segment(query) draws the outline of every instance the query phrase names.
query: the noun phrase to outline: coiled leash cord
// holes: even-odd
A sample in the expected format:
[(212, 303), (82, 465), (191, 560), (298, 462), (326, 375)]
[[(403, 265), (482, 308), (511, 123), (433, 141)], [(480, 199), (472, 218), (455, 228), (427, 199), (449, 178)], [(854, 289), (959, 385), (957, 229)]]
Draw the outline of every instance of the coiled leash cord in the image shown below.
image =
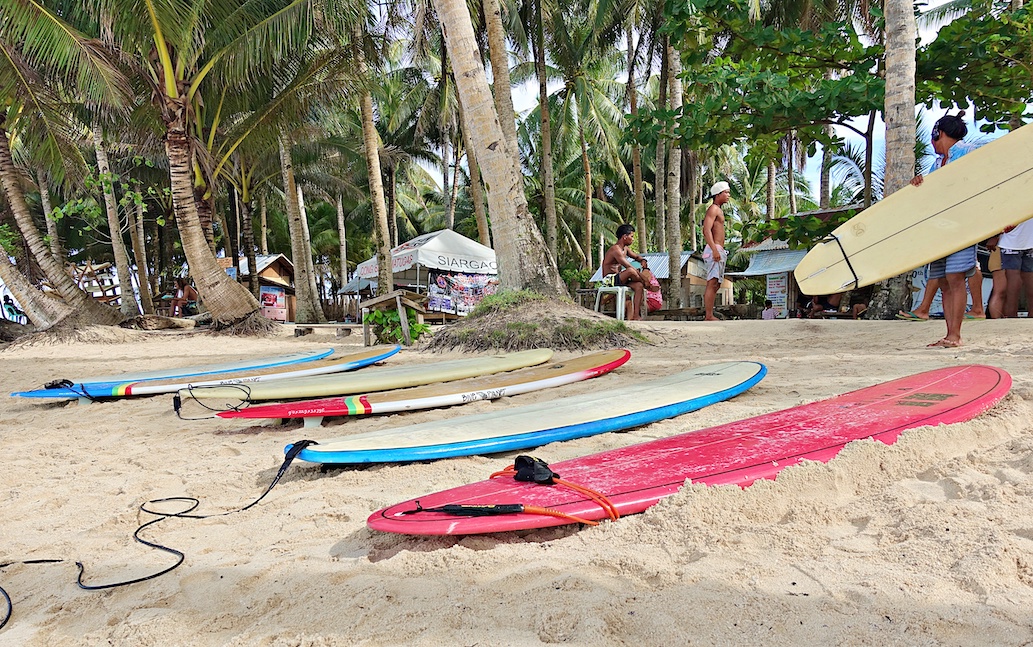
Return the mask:
[[(541, 485), (561, 485), (581, 493), (600, 506), (611, 520), (617, 520), (620, 516), (616, 506), (604, 495), (588, 487), (563, 479), (549, 467), (547, 463), (533, 456), (521, 455), (514, 460), (514, 464), (503, 470), (491, 474), (489, 478), (513, 477), (517, 481), (535, 483)], [(509, 504), (479, 505), (448, 504), (435, 508), (423, 508), (417, 499), (415, 509), (404, 513), (409, 514), (420, 512), (437, 512), (451, 515), (474, 517), (525, 513), (555, 517), (591, 526), (598, 526), (598, 522), (571, 515), (551, 508), (524, 505), (519, 503)]]
[[(251, 390), (246, 384), (227, 384), (225, 385), (194, 386), (189, 385), (184, 389), (187, 393), (189, 398), (205, 409), (216, 413), (227, 411), (238, 411), (248, 408), (251, 404), (250, 398)], [(193, 392), (212, 388), (235, 388), (241, 391), (242, 395), (240, 404), (235, 405), (227, 404), (225, 408), (220, 408), (212, 407), (206, 404), (193, 393)], [(189, 421), (213, 419), (217, 416), (206, 416), (194, 418), (186, 418), (181, 415), (182, 403), (182, 397), (177, 393), (173, 398), (173, 405), (174, 411), (179, 419)]]
[(83, 398), (94, 402), (99, 401), (97, 397), (93, 396), (86, 391), (85, 387), (80, 388), (76, 388), (76, 384), (66, 378), (49, 382), (44, 385), (44, 389), (51, 390), (63, 388), (71, 391)]
[[(140, 505), (139, 510), (158, 517), (139, 526), (133, 534), (134, 541), (149, 547), (175, 555), (177, 559), (174, 564), (158, 572), (134, 579), (112, 583), (95, 585), (84, 583), (83, 578), (85, 567), (81, 561), (74, 562), (78, 568), (77, 583), (80, 589), (95, 591), (130, 585), (157, 578), (177, 568), (185, 559), (185, 554), (173, 548), (145, 540), (140, 535), (146, 528), (169, 518), (203, 519), (229, 515), (245, 511), (258, 504), (278, 483), (292, 462), (303, 449), (317, 443), (311, 440), (302, 440), (294, 443), (269, 486), (259, 497), (247, 505), (238, 509), (205, 515), (188, 514), (200, 505), (199, 499), (191, 497), (170, 497), (150, 500)], [(7, 624), (13, 614), (13, 603), (8, 593), (0, 586), (0, 592), (6, 608), (0, 621), (0, 631)], [(150, 509), (148, 505), (168, 502), (182, 502), (188, 504), (185, 510), (177, 512), (164, 512)], [(58, 563), (70, 561), (63, 559), (35, 559), (0, 563), (0, 570), (10, 565), (19, 564), (28, 565)]]

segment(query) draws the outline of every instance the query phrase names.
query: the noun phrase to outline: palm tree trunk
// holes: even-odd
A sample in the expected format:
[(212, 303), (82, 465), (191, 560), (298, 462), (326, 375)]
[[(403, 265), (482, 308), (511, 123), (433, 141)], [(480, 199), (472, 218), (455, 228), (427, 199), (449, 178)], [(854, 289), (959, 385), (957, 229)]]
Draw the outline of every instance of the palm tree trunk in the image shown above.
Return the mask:
[(497, 116), (518, 173), (522, 170), (516, 133), (515, 116), (512, 100), (512, 87), (510, 79), (508, 50), (506, 44), (506, 36), (502, 21), (499, 0), (483, 0), (484, 14), (488, 39), (489, 53), (492, 69), (494, 96)]
[(151, 289), (149, 268), (148, 267), (145, 241), (146, 241), (144, 225), (144, 208), (142, 203), (135, 201), (130, 231), (130, 236), (136, 261), (142, 309), (144, 314), (154, 314), (154, 306)]
[(252, 295), (259, 299), (260, 293), (259, 277), (257, 265), (257, 256), (255, 250), (254, 232), (250, 201), (247, 191), (241, 193), (240, 207), (243, 243), (249, 271), (248, 288)]
[[(668, 157), (666, 190), (667, 198), (667, 248), (669, 259), (670, 276), (668, 301), (669, 307), (682, 308), (682, 295), (680, 271), (675, 270), (680, 267), (680, 257), (683, 244), (681, 232), (681, 185), (681, 149), (672, 141)], [(673, 47), (668, 45), (666, 54), (669, 60), (669, 85), (671, 109), (675, 111), (680, 110), (682, 102), (682, 88), (680, 76), (680, 53)]]
[(770, 221), (776, 218), (776, 194), (777, 172), (777, 165), (773, 159), (767, 166), (767, 182), (766, 219)]
[(591, 251), (593, 247), (593, 230), (592, 203), (593, 199), (592, 188), (592, 178), (586, 138), (584, 132), (583, 123), (579, 119), (579, 135), (581, 147), (582, 161), (584, 177), (585, 191), (584, 224), (584, 236), (586, 255), (586, 264), (585, 269), (592, 270)]
[(797, 207), (795, 181), (795, 145), (796, 141), (795, 136), (795, 131), (790, 130), (786, 137), (786, 156), (787, 162), (786, 166), (787, 178), (787, 186), (789, 205), (789, 214), (795, 214), (798, 212)]
[[(444, 123), (444, 114), (440, 125), (442, 132), (442, 144), (441, 165), (443, 189), (443, 194), (445, 198), (445, 206), (446, 214), (452, 213), (452, 197), (450, 171), (451, 141), (446, 127)], [(446, 225), (448, 229), (453, 229), (453, 223), (450, 218), (446, 218)]]
[(135, 297), (128, 256), (125, 246), (114, 191), (114, 183), (100, 127), (95, 124), (92, 131), (107, 218), (116, 270), (120, 288), (120, 311), (127, 317), (136, 316), (141, 312)]
[(268, 254), (268, 229), (267, 210), (266, 195), (263, 193), (260, 197), (260, 252), (263, 256)]
[(697, 211), (695, 207), (696, 203), (696, 197), (699, 193), (700, 176), (699, 167), (699, 156), (697, 152), (693, 150), (687, 150), (684, 155), (688, 183), (685, 195), (688, 196), (690, 215), (690, 237), (687, 248), (693, 251), (697, 249), (697, 235), (700, 230)]
[[(435, 0), (434, 5), (445, 32), (448, 51), (451, 58), (459, 96), (470, 122), (472, 143), (485, 180), (494, 242), (505, 241), (496, 251), (499, 267), (500, 287), (505, 290), (525, 289), (551, 296), (566, 295), (566, 289), (559, 275), (555, 261), (550, 255), (528, 209), (517, 155), (511, 151), (494, 106), (476, 41), (468, 8), (463, 0)], [(496, 88), (501, 83), (496, 76)]]
[(299, 212), (301, 213), (300, 225), (303, 244), (305, 266), (308, 279), (308, 288), (317, 311), (318, 318), (315, 322), (325, 322), (326, 318), (322, 308), (321, 292), (317, 287), (317, 272), (315, 268), (312, 250), (310, 230), (302, 187), (298, 185), (297, 190)]
[(449, 229), (455, 229), (455, 215), (459, 184), (460, 160), (461, 150), (459, 146), (454, 146), (454, 159), (453, 170), (452, 187), (449, 198), (448, 216), (447, 220)]
[[(831, 169), (832, 153), (828, 146), (823, 146), (820, 176), (819, 209), (828, 209), (830, 205), (831, 195)], [(826, 134), (831, 137), (834, 133), (833, 128), (829, 123), (823, 127)]]
[(389, 246), (392, 248), (397, 246), (401, 243), (399, 231), (400, 230), (397, 214), (396, 187), (397, 175), (395, 170), (395, 166), (392, 164), (387, 167), (387, 182), (383, 190), (387, 208), (387, 217), (389, 229)]
[[(382, 295), (393, 290), (393, 266), (391, 252), (392, 247), (382, 179), (378, 136), (375, 124), (372, 97), (369, 91), (363, 89), (360, 98), (360, 108), (364, 150), (373, 216), (374, 229), (373, 235), (378, 267), (378, 293)], [(362, 50), (356, 47), (356, 60), (360, 79), (368, 79), (369, 72)]]
[[(636, 219), (636, 226), (638, 233), (636, 240), (639, 254), (646, 253), (648, 242), (648, 234), (646, 226), (641, 158), (641, 150), (638, 142), (633, 142), (632, 147), (633, 186)], [(627, 89), (630, 107), (630, 113), (633, 119), (637, 114), (637, 92), (635, 76), (635, 57), (636, 49), (633, 45), (633, 30), (630, 21), (626, 29), (626, 35), (628, 47), (628, 72)]]
[(18, 302), (21, 306), (29, 320), (39, 329), (49, 328), (73, 315), (73, 310), (62, 301), (47, 296), (40, 290), (31, 284), (27, 278), (9, 259), (8, 254), (0, 254), (0, 279)]
[(294, 174), (291, 150), (292, 143), (287, 134), (281, 133), (278, 139), (285, 204), (287, 213), (295, 277), (296, 309), (296, 322), (301, 323), (318, 323), (326, 321), (316, 299), (316, 294), (312, 286), (309, 261), (311, 245), (305, 234), (302, 222), (304, 218), (299, 201), (299, 193)]
[(218, 263), (210, 247), (199, 218), (195, 197), (191, 146), (180, 114), (168, 125), (165, 146), (170, 168), (170, 180), (174, 207), (181, 240), (191, 275), (204, 305), (212, 314), (214, 326), (218, 328), (229, 326), (258, 313), (259, 307), (257, 300), (241, 285), (232, 279)]
[(491, 246), (488, 221), (484, 203), (483, 187), (475, 148), (472, 144), (469, 132), (469, 126), (462, 103), (458, 101), (458, 110), (464, 145), (466, 152), (470, 176), (470, 190), (478, 232), (479, 243), (489, 247)]
[(345, 215), (343, 201), (343, 197), (339, 193), (336, 200), (336, 209), (339, 243), (340, 270), (339, 272), (340, 282), (342, 287), (348, 283), (347, 245)]
[(544, 40), (544, 0), (536, 0), (536, 10), (535, 66), (539, 84), (539, 108), (541, 124), (541, 161), (547, 248), (553, 259), (558, 259), (558, 244), (557, 215), (551, 132), (550, 113), (547, 86), (546, 59)]
[[(667, 242), (666, 225), (666, 199), (665, 195), (666, 175), (665, 169), (667, 157), (666, 147), (668, 135), (663, 132), (658, 138), (655, 156), (654, 182), (655, 232), (656, 248), (663, 249)], [(668, 58), (665, 54), (661, 59), (661, 65), (659, 81), (658, 101), (657, 105), (660, 110), (667, 109), (668, 82)], [(669, 38), (663, 38), (665, 52)]]
[[(886, 89), (884, 113), (886, 128), (886, 160), (884, 182), (884, 197), (908, 185), (914, 175), (915, 161), (914, 150), (915, 122), (914, 118), (916, 55), (916, 26), (912, 1), (887, 0), (884, 4), (886, 31)], [(868, 317), (879, 319), (892, 319), (898, 310), (906, 308), (910, 295), (907, 273), (890, 279), (880, 284), (870, 306)]]
[[(0, 176), (12, 212), (26, 246), (50, 284), (75, 314), (87, 323), (112, 324), (120, 323), (124, 319), (119, 312), (93, 299), (79, 288), (62, 266), (52, 255), (34, 223), (21, 186), (19, 175), (12, 159), (7, 130), (0, 125)], [(19, 295), (16, 291), (15, 296), (25, 307), (30, 293)], [(48, 318), (41, 312), (40, 320), (45, 322)], [(60, 313), (55, 309), (55, 315)]]
[(41, 169), (37, 169), (37, 184), (41, 198), (41, 205), (44, 211), (47, 233), (51, 255), (63, 266), (65, 262), (65, 253), (59, 235), (56, 221), (52, 216), (53, 209), (50, 196), (49, 186), (45, 172)]

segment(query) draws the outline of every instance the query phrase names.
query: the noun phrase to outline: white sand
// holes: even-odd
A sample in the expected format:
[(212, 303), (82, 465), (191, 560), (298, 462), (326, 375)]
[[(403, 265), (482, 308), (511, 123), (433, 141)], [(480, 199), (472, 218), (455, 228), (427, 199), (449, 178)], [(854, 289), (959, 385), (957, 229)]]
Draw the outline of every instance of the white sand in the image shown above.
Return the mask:
[[(1033, 636), (1033, 321), (966, 322), (962, 350), (925, 349), (943, 334), (943, 323), (805, 321), (639, 324), (658, 344), (634, 347), (632, 360), (614, 374), (562, 388), (464, 407), (362, 419), (318, 430), (251, 428), (230, 420), (181, 421), (172, 412), (170, 395), (91, 405), (49, 404), (6, 398), (0, 411), (0, 560), (65, 559), (60, 564), (8, 566), (0, 571), (0, 584), (14, 598), (14, 616), (0, 634), (0, 645), (510, 645), (721, 645), (1029, 645)], [(322, 472), (315, 466), (296, 463), (266, 499), (246, 512), (206, 520), (168, 519), (145, 531), (144, 537), (187, 553), (183, 566), (155, 580), (98, 593), (77, 588), (75, 560), (84, 562), (88, 584), (137, 578), (171, 565), (175, 557), (132, 542), (133, 530), (152, 517), (137, 510), (146, 499), (197, 496), (200, 515), (234, 509), (252, 501), (267, 487), (283, 458), (283, 444), (548, 400), (717, 361), (761, 360), (771, 371), (762, 383), (733, 400), (637, 430), (545, 446), (534, 452), (549, 462), (775, 411), (921, 371), (967, 362), (1003, 367), (1015, 378), (1011, 394), (992, 411), (968, 423), (909, 431), (891, 448), (871, 441), (854, 443), (828, 465), (806, 464), (747, 489), (690, 487), (643, 514), (584, 530), (568, 527), (517, 534), (461, 538), (412, 538), (367, 531), (364, 521), (373, 510), (422, 494), (484, 478), (516, 454), (452, 459), (432, 463)], [(353, 347), (362, 342), (322, 335), (261, 340), (114, 331), (111, 344), (41, 345), (0, 352), (0, 391), (34, 388), (49, 380), (220, 361), (332, 345)], [(389, 363), (437, 362), (442, 356), (403, 351)]]

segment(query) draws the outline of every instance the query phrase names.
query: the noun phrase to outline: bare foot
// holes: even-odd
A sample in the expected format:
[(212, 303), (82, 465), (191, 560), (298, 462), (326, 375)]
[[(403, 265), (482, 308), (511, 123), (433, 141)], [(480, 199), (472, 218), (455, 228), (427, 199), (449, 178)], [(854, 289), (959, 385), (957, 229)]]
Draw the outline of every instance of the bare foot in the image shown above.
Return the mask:
[(704, 321), (721, 321), (721, 320), (715, 317), (705, 317)]
[(945, 338), (935, 342), (927, 345), (927, 348), (956, 348), (962, 345), (960, 340), (950, 340)]

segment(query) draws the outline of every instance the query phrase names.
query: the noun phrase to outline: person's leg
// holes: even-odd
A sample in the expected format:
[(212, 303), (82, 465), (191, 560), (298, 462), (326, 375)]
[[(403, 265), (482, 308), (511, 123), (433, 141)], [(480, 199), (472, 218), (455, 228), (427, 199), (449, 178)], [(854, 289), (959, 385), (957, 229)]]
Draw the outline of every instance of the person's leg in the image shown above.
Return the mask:
[(981, 270), (977, 266), (975, 274), (967, 279), (968, 288), (968, 292), (971, 296), (972, 305), (968, 311), (968, 315), (973, 318), (985, 318), (985, 311), (982, 296), (982, 288), (983, 276)]
[(965, 273), (952, 272), (947, 274), (941, 285), (943, 296), (944, 314), (948, 333), (942, 341), (947, 343), (943, 345), (956, 346), (961, 345), (961, 326), (964, 320), (965, 309), (967, 300)]
[(704, 295), (705, 320), (710, 321), (715, 321), (719, 320), (713, 314), (716, 298), (716, 294), (719, 288), (720, 280), (715, 278), (707, 280), (707, 283)]
[[(1028, 259), (1027, 264), (1023, 266), (1023, 271), (1021, 273), (1021, 277), (1025, 290), (1028, 316), (1033, 317), (1033, 257)], [(1016, 311), (1018, 306), (1016, 305)]]
[(1019, 269), (1005, 269), (1006, 282), (1005, 289), (1004, 317), (1009, 318), (1014, 318), (1018, 316), (1018, 304), (1022, 287), (1022, 277)]
[(642, 318), (641, 312), (644, 295), (644, 283), (641, 281), (636, 281), (630, 284), (634, 294), (633, 301), (633, 307), (630, 314), (626, 318), (630, 320), (641, 320)]
[[(943, 284), (943, 279), (937, 278), (927, 280), (922, 300), (918, 307), (915, 308), (910, 312), (920, 319), (928, 319), (931, 305), (937, 291), (941, 289)], [(902, 311), (901, 314), (907, 314)]]
[(1006, 272), (1002, 269), (998, 269), (992, 272), (992, 287), (987, 306), (987, 317), (994, 319), (1004, 318), (1005, 314), (1006, 286)]

